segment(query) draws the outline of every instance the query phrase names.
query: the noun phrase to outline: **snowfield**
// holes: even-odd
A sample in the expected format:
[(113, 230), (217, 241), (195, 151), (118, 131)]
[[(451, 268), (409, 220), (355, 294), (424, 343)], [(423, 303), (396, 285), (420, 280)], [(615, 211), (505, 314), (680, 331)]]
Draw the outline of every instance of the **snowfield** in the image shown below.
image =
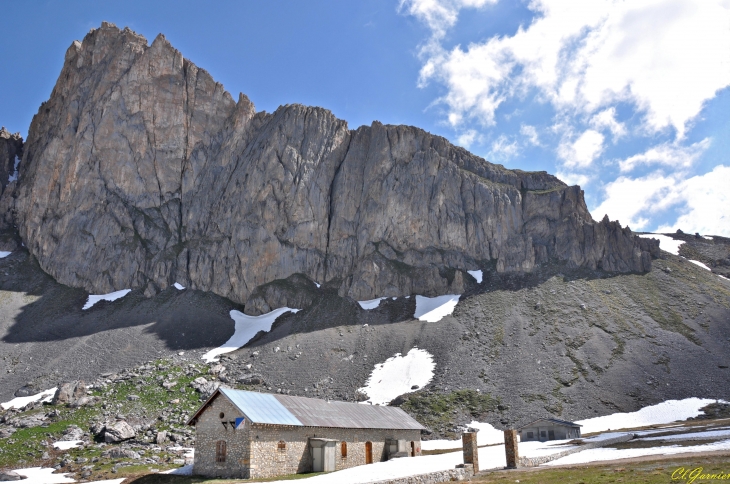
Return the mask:
[(421, 388), (429, 383), (433, 377), (435, 366), (432, 355), (423, 349), (413, 348), (404, 356), (398, 353), (384, 362), (376, 365), (365, 385), (358, 390), (367, 395), (370, 399), (360, 403), (386, 405), (395, 398), (400, 395), (414, 391), (413, 386)]
[(429, 298), (424, 296), (416, 295), (416, 307), (414, 317), (419, 320), (429, 322), (437, 322), (446, 316), (452, 314), (461, 296), (459, 295), (446, 295)]
[(234, 334), (221, 346), (205, 353), (201, 358), (208, 362), (217, 361), (218, 356), (225, 353), (231, 352), (243, 346), (247, 343), (260, 331), (270, 331), (273, 324), (276, 319), (283, 314), (289, 312), (295, 313), (301, 310), (284, 307), (259, 316), (249, 316), (239, 311), (235, 310), (230, 310), (230, 317), (234, 320), (235, 324)]
[(52, 399), (58, 387), (56, 387), (49, 389), (30, 396), (24, 397), (17, 397), (7, 402), (0, 403), (0, 407), (6, 410), (12, 408), (21, 408), (32, 402), (40, 401), (43, 402), (50, 402)]
[(127, 295), (132, 289), (125, 289), (118, 291), (101, 295), (89, 295), (86, 304), (82, 308), (82, 310), (86, 310), (94, 306), (98, 302), (102, 300), (110, 301), (114, 301), (123, 297)]
[(652, 238), (660, 240), (660, 249), (675, 255), (679, 255), (679, 247), (685, 242), (681, 240), (675, 240), (670, 237), (664, 235), (658, 234), (636, 234), (641, 238), (652, 239)]
[(654, 405), (643, 408), (635, 412), (625, 413), (618, 413), (579, 421), (575, 421), (582, 426), (581, 433), (585, 434), (604, 431), (635, 428), (686, 420), (691, 417), (695, 417), (701, 414), (701, 408), (717, 401), (712, 399), (702, 399), (693, 397), (681, 400), (670, 400)]

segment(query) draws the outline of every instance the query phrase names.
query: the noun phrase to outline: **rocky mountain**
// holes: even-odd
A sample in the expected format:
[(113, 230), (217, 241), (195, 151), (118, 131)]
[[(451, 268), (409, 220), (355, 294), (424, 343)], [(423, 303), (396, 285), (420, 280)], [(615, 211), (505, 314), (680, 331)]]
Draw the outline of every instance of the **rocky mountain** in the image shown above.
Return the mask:
[[(160, 34), (150, 46), (140, 34), (106, 23), (69, 47), (57, 84), (34, 118), (24, 147), (18, 187), (2, 197), (6, 226), (17, 225), (22, 240), (43, 270), (63, 284), (100, 294), (131, 287), (151, 296), (178, 282), (187, 287), (216, 294), (245, 305), (249, 315), (301, 301), (315, 281), (353, 299), (424, 294), (462, 293), (466, 288), (467, 270), (482, 269), (501, 273), (529, 273), (550, 261), (611, 272), (647, 272), (658, 253), (657, 242), (638, 238), (615, 222), (592, 220), (579, 187), (570, 187), (545, 172), (530, 173), (497, 166), (418, 128), (375, 123), (353, 130), (326, 109), (296, 105), (282, 106), (273, 113), (258, 112), (243, 93), (236, 101), (204, 70), (189, 62)], [(308, 284), (289, 283), (289, 291), (270, 285), (294, 276)]]

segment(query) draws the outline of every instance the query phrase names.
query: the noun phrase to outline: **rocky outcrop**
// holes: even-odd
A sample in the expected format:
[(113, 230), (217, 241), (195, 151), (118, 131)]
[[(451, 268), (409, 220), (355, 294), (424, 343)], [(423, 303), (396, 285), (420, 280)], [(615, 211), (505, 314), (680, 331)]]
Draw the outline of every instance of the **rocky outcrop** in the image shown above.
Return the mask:
[(11, 134), (4, 126), (0, 128), (0, 228), (6, 227), (11, 221), (11, 215), (10, 210), (13, 204), (13, 193), (14, 189), (17, 185), (18, 171), (23, 151), (23, 140), (19, 133)]
[(545, 172), (529, 173), (494, 165), (416, 127), (374, 124), (353, 131), (326, 109), (296, 105), (282, 106), (273, 113), (256, 113), (250, 100), (241, 94), (236, 102), (209, 74), (182, 57), (161, 34), (150, 46), (142, 36), (106, 23), (69, 47), (62, 72), (49, 100), (43, 104), (30, 126), (13, 213), (25, 244), (44, 269), (62, 283), (100, 294), (124, 288), (143, 288), (148, 296), (177, 282), (187, 287), (212, 292), (248, 305), (246, 311), (254, 315), (274, 306), (297, 307), (303, 295), (267, 284), (297, 275), (338, 289), (339, 293), (356, 299), (413, 294), (434, 295), (463, 289), (464, 271), (478, 268), (524, 273), (549, 260), (565, 261), (568, 265), (624, 272), (648, 270), (659, 244), (639, 239), (615, 222), (592, 220), (579, 187), (569, 187)]

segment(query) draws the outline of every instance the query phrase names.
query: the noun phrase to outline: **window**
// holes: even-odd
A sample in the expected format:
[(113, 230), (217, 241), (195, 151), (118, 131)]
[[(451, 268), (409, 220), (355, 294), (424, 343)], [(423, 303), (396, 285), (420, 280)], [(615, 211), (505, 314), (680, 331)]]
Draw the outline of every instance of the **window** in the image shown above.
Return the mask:
[(216, 462), (219, 463), (224, 463), (226, 460), (226, 442), (224, 441), (217, 441), (216, 444)]
[(286, 450), (286, 442), (285, 442), (282, 440), (281, 439), (278, 443), (277, 447), (278, 451), (283, 452), (287, 451)]
[(346, 458), (347, 456), (347, 443), (343, 441), (342, 443), (341, 441), (341, 456), (342, 458)]
[(223, 419), (225, 416), (226, 415), (222, 412), (220, 412), (219, 417), (219, 418)]
[(527, 438), (530, 439), (534, 438), (534, 433), (529, 431), (527, 433)]

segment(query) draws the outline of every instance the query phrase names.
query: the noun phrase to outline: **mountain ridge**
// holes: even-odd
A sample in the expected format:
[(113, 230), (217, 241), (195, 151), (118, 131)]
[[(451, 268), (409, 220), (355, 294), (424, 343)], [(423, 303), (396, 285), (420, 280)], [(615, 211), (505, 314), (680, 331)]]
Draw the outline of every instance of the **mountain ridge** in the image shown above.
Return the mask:
[[(525, 172), (494, 165), (418, 128), (375, 123), (352, 130), (325, 108), (284, 105), (272, 113), (256, 113), (252, 102), (241, 93), (238, 102), (206, 72), (188, 61), (160, 34), (150, 46), (140, 34), (106, 23), (69, 47), (57, 85), (32, 121), (16, 187), (3, 195), (0, 208), (7, 207), (4, 226), (17, 225), (22, 239), (43, 269), (61, 283), (96, 293), (140, 287), (149, 297), (177, 282), (191, 288), (210, 291), (246, 306), (248, 314), (260, 313), (268, 304), (248, 300), (260, 286), (298, 274), (337, 288), (339, 294), (362, 300), (378, 296), (427, 295), (462, 292), (467, 270), (483, 268), (503, 272), (528, 272), (552, 259), (613, 272), (647, 272), (658, 253), (658, 243), (640, 239), (614, 221), (593, 222), (579, 187), (570, 187), (546, 172)], [(286, 296), (280, 294), (270, 303), (286, 305)]]

